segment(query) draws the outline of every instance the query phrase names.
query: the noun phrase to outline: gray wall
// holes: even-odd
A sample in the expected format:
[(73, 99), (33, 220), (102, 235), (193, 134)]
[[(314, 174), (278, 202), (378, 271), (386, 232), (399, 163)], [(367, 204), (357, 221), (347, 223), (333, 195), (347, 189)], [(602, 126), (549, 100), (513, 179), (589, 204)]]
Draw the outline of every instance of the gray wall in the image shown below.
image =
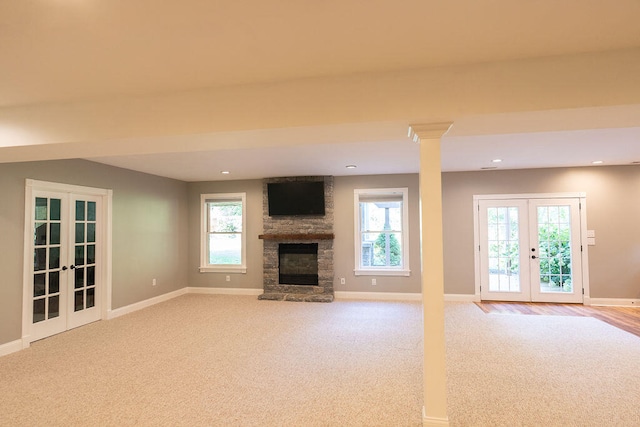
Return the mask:
[[(335, 276), (334, 287), (335, 291), (383, 292), (394, 292), (417, 293), (421, 292), (420, 269), (420, 235), (419, 212), (419, 182), (417, 173), (404, 175), (389, 175), (341, 177), (335, 177), (334, 201), (335, 205), (335, 219), (334, 266)], [(354, 189), (394, 188), (407, 187), (409, 191), (409, 251), (410, 255), (409, 264), (411, 271), (410, 277), (388, 276), (354, 276), (355, 265), (354, 218)], [(340, 285), (340, 277), (346, 278), (346, 285)], [(375, 277), (377, 283), (374, 287), (370, 281)]]
[[(25, 178), (113, 189), (113, 309), (186, 287), (230, 287), (262, 289), (262, 241), (256, 237), (262, 233), (262, 180), (186, 183), (81, 160), (0, 164), (0, 267), (3, 273), (0, 283), (0, 345), (20, 338), (21, 330), (24, 205)], [(640, 216), (640, 167), (632, 166), (443, 173), (444, 256), (445, 290), (446, 294), (474, 294), (473, 217), (472, 205), (473, 195), (530, 193), (587, 192), (587, 227), (596, 231), (596, 246), (589, 246), (591, 298), (640, 298), (640, 227), (636, 224)], [(419, 215), (418, 174), (399, 175), (335, 177), (335, 280), (335, 291), (390, 292), (420, 292)], [(409, 187), (410, 277), (377, 276), (377, 286), (371, 286), (371, 276), (354, 276), (354, 249), (353, 190), (357, 188), (387, 188)], [(199, 273), (200, 193), (247, 192), (247, 274), (230, 274), (231, 282), (225, 282), (226, 273)], [(157, 278), (157, 286), (151, 287), (152, 278)], [(346, 278), (346, 285), (340, 285), (340, 277)]]
[(591, 298), (640, 298), (640, 174), (640, 166), (618, 166), (606, 167), (596, 167), (443, 173), (443, 205), (445, 292), (449, 294), (474, 294), (473, 211), (473, 195), (496, 194), (573, 192), (586, 192), (587, 206), (587, 228), (596, 231), (596, 245), (588, 247)]
[[(258, 235), (262, 233), (262, 219), (263, 189), (261, 180), (243, 180), (239, 181), (224, 181), (189, 183), (188, 188), (189, 218), (189, 247), (188, 274), (189, 286), (198, 287), (229, 288), (249, 288), (262, 289), (263, 283), (262, 279), (263, 273), (262, 240), (258, 240)], [(200, 195), (211, 193), (239, 193), (246, 192), (247, 228), (246, 232), (247, 246), (247, 273), (199, 273), (200, 259)], [(226, 282), (226, 276), (230, 276), (230, 281)]]
[[(24, 232), (25, 180), (29, 178), (39, 180), (109, 189), (113, 189), (113, 279), (112, 308), (117, 308), (182, 288), (187, 285), (187, 214), (186, 183), (178, 181), (130, 171), (83, 160), (58, 161), (0, 164), (0, 254), (0, 269), (3, 273), (0, 282), (0, 345), (21, 338), (23, 248)], [(153, 278), (157, 278), (157, 287), (150, 286)]]
[[(334, 177), (334, 232), (336, 237), (334, 243), (334, 269), (335, 273), (334, 288), (337, 291), (392, 292), (421, 292), (420, 279), (418, 189), (418, 175), (405, 175)], [(189, 285), (197, 287), (247, 288), (262, 289), (263, 285), (262, 276), (263, 272), (262, 255), (263, 242), (256, 237), (262, 233), (262, 180), (247, 180), (246, 181), (204, 182), (189, 184)], [(377, 286), (371, 286), (372, 276), (355, 276), (353, 271), (355, 266), (354, 253), (354, 221), (353, 190), (357, 188), (390, 188), (393, 187), (409, 187), (410, 264), (411, 277), (377, 276)], [(248, 261), (246, 274), (213, 273), (198, 273), (200, 251), (200, 193), (247, 192), (247, 255)], [(346, 285), (340, 285), (340, 277), (346, 278)], [(231, 282), (224, 281), (227, 275), (231, 275)]]

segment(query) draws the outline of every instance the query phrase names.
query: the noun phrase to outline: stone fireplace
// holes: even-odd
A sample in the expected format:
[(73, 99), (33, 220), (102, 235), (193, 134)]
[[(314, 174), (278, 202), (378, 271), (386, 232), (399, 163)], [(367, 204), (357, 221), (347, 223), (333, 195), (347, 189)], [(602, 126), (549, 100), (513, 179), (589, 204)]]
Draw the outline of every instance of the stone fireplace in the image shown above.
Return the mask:
[[(331, 302), (334, 298), (333, 283), (334, 279), (333, 260), (333, 177), (296, 177), (294, 178), (270, 178), (263, 181), (263, 234), (258, 237), (263, 240), (264, 293), (258, 297), (264, 300), (308, 301), (315, 302)], [(269, 216), (267, 184), (271, 182), (282, 182), (291, 180), (312, 181), (324, 181), (325, 215)]]

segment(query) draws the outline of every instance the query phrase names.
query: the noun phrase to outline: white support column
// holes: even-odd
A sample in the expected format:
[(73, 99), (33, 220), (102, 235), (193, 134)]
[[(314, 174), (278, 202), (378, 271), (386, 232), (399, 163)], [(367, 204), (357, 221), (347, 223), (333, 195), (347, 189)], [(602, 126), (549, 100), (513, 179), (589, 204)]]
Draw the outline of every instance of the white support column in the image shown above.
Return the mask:
[(411, 138), (420, 143), (420, 197), (422, 286), (424, 333), (424, 393), (423, 426), (448, 426), (445, 353), (444, 318), (443, 241), (440, 139), (452, 123), (433, 123), (435, 124), (412, 125), (409, 130)]

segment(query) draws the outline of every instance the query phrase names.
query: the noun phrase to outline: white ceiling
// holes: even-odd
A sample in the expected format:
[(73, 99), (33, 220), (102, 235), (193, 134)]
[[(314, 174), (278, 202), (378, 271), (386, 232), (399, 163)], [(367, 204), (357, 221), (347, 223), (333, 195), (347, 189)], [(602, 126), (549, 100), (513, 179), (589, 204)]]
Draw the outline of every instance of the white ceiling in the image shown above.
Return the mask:
[[(253, 83), (294, 80), (303, 78), (414, 69), (633, 48), (640, 47), (639, 0), (594, 1), (432, 0), (329, 0), (301, 2), (297, 0), (262, 1), (188, 0), (177, 2), (149, 0), (52, 0), (24, 1), (0, 0), (0, 112), (32, 105), (121, 98)], [(286, 129), (175, 137), (176, 152), (89, 159), (95, 161), (187, 181), (257, 178), (268, 176), (404, 173), (418, 171), (418, 147), (407, 139), (408, 123), (381, 123), (339, 128)], [(602, 160), (607, 164), (627, 164), (640, 160), (640, 107), (631, 105), (620, 110), (540, 113), (466, 118), (456, 123), (441, 144), (444, 171), (473, 170), (493, 166), (491, 159), (501, 157), (500, 169), (590, 165), (592, 160)], [(183, 152), (180, 142), (185, 139), (256, 138), (278, 141), (271, 149), (227, 150)], [(347, 164), (357, 164), (357, 169), (344, 169)], [(306, 140), (306, 146), (292, 143)]]
[(289, 80), (310, 77), (414, 69), (454, 64), (475, 63), (631, 48), (640, 45), (640, 2), (636, 0), (547, 0), (525, 1), (501, 0), (321, 0), (317, 1), (199, 0), (164, 1), (150, 0), (0, 0), (0, 106), (18, 105), (155, 93), (259, 82)]
[[(419, 146), (409, 141), (390, 141), (311, 145), (262, 149), (236, 150), (224, 150), (212, 152), (169, 153), (89, 159), (102, 163), (185, 181), (235, 180), (280, 176), (329, 175), (335, 176), (410, 173), (417, 173), (419, 169)], [(635, 161), (640, 162), (640, 127), (628, 129), (611, 129), (596, 131), (577, 131), (565, 133), (528, 134), (449, 138), (444, 138), (442, 144), (442, 171), (471, 171), (486, 168), (508, 169), (591, 166), (593, 161), (602, 160), (604, 165), (626, 165)], [(492, 159), (503, 159), (499, 164), (492, 163)], [(346, 165), (357, 165), (356, 169), (347, 169)], [(221, 171), (228, 171), (229, 175), (223, 175)], [(612, 145), (606, 141), (616, 141)]]
[[(410, 139), (407, 124), (386, 122), (299, 128), (276, 129), (174, 137), (160, 141), (166, 146), (198, 146), (206, 141), (221, 146), (246, 146), (246, 142), (258, 139), (267, 142), (267, 148), (180, 152), (94, 158), (90, 160), (147, 173), (188, 181), (251, 179), (279, 176), (328, 175), (336, 176), (405, 173), (416, 173), (419, 169), (419, 146)], [(492, 115), (468, 117), (455, 122), (442, 140), (441, 159), (443, 171), (472, 171), (487, 168), (509, 169), (592, 166), (593, 161), (601, 160), (603, 165), (627, 165), (640, 161), (640, 105), (622, 106)], [(356, 165), (356, 169), (347, 169), (346, 165)], [(500, 163), (492, 163), (493, 159), (502, 159)], [(308, 142), (300, 146), (299, 141)]]

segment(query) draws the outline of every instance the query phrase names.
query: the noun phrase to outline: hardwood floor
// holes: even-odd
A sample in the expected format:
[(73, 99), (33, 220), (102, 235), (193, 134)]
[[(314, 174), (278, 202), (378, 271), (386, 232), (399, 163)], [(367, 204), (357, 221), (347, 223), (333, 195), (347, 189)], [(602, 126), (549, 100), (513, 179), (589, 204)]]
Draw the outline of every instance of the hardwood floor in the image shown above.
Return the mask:
[(519, 302), (485, 301), (475, 303), (478, 307), (486, 313), (537, 315), (575, 316), (592, 317), (605, 322), (640, 337), (640, 307), (614, 307), (586, 306), (579, 304), (563, 304)]

